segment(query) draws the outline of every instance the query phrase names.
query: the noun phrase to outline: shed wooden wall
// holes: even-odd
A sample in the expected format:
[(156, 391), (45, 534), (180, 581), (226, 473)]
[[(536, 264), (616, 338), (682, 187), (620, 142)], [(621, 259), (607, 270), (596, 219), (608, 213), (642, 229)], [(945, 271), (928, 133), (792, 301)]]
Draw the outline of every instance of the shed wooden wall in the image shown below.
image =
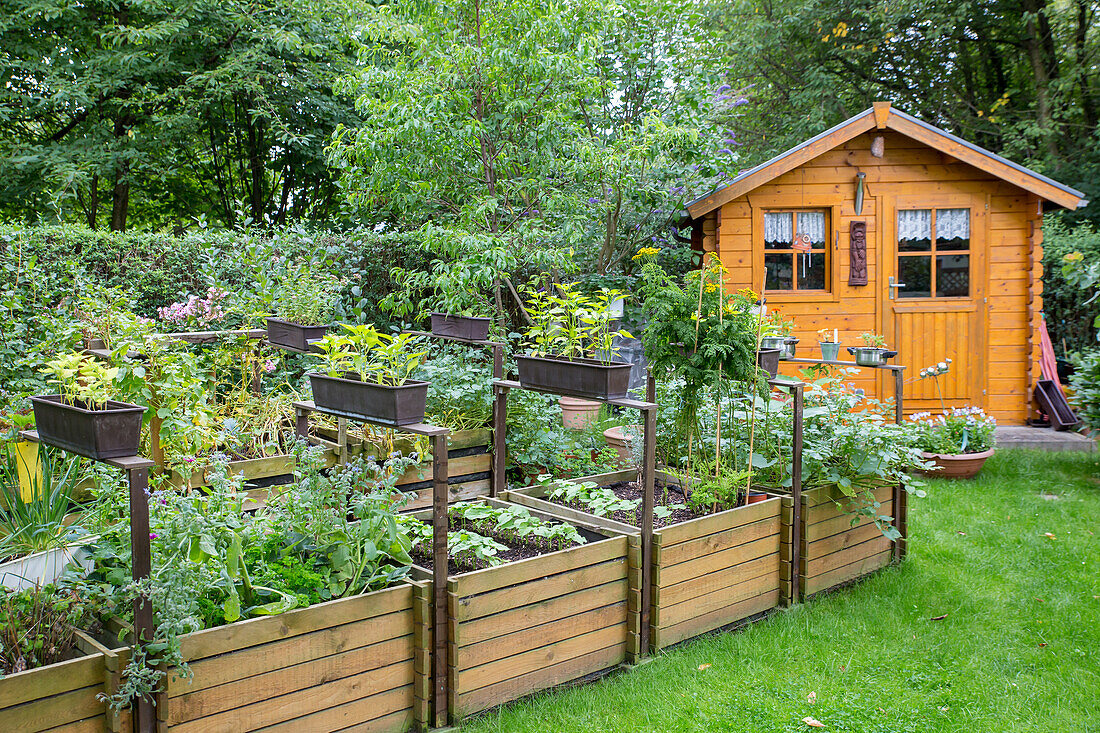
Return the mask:
[[(1034, 195), (896, 132), (873, 129), (707, 214), (702, 223), (702, 249), (718, 253), (735, 287), (762, 288), (763, 261), (753, 254), (753, 211), (781, 207), (833, 207), (833, 268), (839, 268), (835, 299), (767, 293), (769, 308), (795, 320), (801, 349), (818, 354), (816, 330), (837, 327), (844, 345), (854, 345), (861, 331), (883, 332), (889, 303), (880, 274), (882, 253), (892, 251), (888, 233), (880, 231), (884, 196), (902, 195), (985, 194), (988, 224), (986, 273), (973, 272), (972, 277), (987, 277), (987, 303), (978, 303), (978, 318), (985, 318), (986, 345), (975, 359), (985, 366), (985, 393), (973, 400), (1004, 423), (1022, 424), (1027, 417), (1031, 383), (1038, 378), (1038, 337), (1033, 338), (1041, 314), (1041, 203)], [(867, 221), (868, 286), (848, 286), (848, 233), (852, 220)], [(893, 387), (866, 370), (853, 381), (873, 394), (890, 397)], [(863, 213), (854, 214), (855, 172), (866, 173)], [(874, 136), (885, 137), (885, 156), (876, 159), (869, 152)], [(923, 383), (906, 388), (919, 391), (931, 386)], [(794, 374), (789, 364), (782, 371)]]

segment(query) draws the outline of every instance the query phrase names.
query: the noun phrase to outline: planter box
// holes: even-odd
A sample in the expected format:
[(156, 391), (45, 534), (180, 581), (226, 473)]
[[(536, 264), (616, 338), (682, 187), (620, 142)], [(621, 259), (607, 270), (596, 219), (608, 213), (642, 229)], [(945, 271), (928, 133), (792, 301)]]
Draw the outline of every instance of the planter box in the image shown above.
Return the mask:
[(488, 317), (476, 317), (451, 315), (433, 311), (431, 315), (431, 334), (438, 336), (471, 341), (483, 341), (487, 339), (492, 320)]
[(81, 541), (68, 546), (34, 553), (0, 564), (0, 585), (13, 590), (21, 590), (31, 587), (54, 583), (71, 561), (86, 567), (88, 567), (88, 552), (84, 548), (85, 542)]
[(339, 730), (358, 726), (374, 731), (406, 731), (427, 720), (426, 702), (429, 685), (430, 620), (425, 586), (407, 581), (391, 588), (320, 604), (275, 616), (252, 619), (187, 635), (182, 640), (182, 653), (194, 672), (191, 679), (174, 679), (171, 674), (156, 706), (157, 714), (170, 731), (250, 731), (268, 727), (297, 731)]
[(98, 696), (104, 693), (112, 693), (115, 689), (119, 671), (125, 664), (125, 649), (121, 655), (109, 651), (84, 634), (78, 642), (80, 648), (73, 659), (9, 675), (0, 680), (0, 719), (4, 730), (34, 733), (49, 731), (132, 731), (129, 711), (114, 713)]
[(357, 378), (337, 377), (311, 372), (309, 376), (315, 404), (321, 411), (353, 419), (362, 419), (394, 426), (422, 423), (424, 419), (428, 381), (408, 380), (400, 386), (384, 386), (361, 381)]
[(293, 350), (304, 352), (313, 350), (310, 341), (320, 339), (324, 337), (329, 327), (328, 325), (312, 326), (304, 326), (293, 322), (275, 318), (267, 318), (266, 322), (267, 330), (267, 340), (274, 345), (286, 347)]
[(518, 380), (523, 387), (551, 392), (555, 394), (600, 400), (626, 398), (632, 364), (618, 362), (609, 364), (587, 359), (569, 360), (536, 356), (517, 356)]
[[(800, 564), (799, 568), (801, 596), (806, 597), (845, 584), (870, 574), (888, 565), (892, 561), (893, 544), (870, 519), (861, 516), (854, 526), (852, 515), (841, 512), (835, 501), (844, 502), (844, 496), (837, 487), (823, 487), (804, 492), (802, 496), (802, 518)], [(893, 486), (881, 486), (872, 492), (881, 504), (879, 514), (894, 516)], [(789, 539), (793, 504), (790, 496), (783, 498), (784, 543)], [(784, 581), (790, 580), (790, 557), (788, 553), (784, 558)]]
[(42, 442), (60, 447), (84, 456), (98, 460), (136, 455), (139, 451), (142, 420), (146, 408), (124, 402), (108, 401), (104, 410), (90, 410), (80, 406), (64, 404), (60, 395), (31, 397), (34, 410), (37, 432)]
[[(637, 537), (629, 537), (595, 527), (580, 525), (604, 539), (496, 567), (459, 574), (448, 580), (448, 614), (451, 631), (449, 669), (450, 710), (453, 724), (467, 716), (533, 693), (613, 668), (627, 660), (632, 643), (637, 644), (638, 598), (631, 592), (630, 573), (641, 562)], [(418, 577), (431, 577), (427, 570), (420, 570)], [(535, 516), (557, 518), (537, 511)]]
[[(653, 652), (690, 638), (744, 621), (779, 606), (782, 599), (781, 567), (783, 555), (781, 524), (781, 498), (775, 497), (760, 502), (653, 530), (652, 597), (650, 621), (650, 647)], [(576, 509), (549, 502), (542, 498), (544, 488), (536, 486), (507, 493), (508, 499), (571, 519), (580, 518), (620, 531), (629, 532), (640, 542), (640, 529), (614, 520), (598, 518)], [(592, 481), (602, 485), (619, 481), (636, 479), (638, 472), (634, 469), (571, 480), (575, 482)], [(637, 572), (631, 593), (641, 593), (641, 574)], [(657, 480), (676, 484), (674, 477), (658, 471)]]

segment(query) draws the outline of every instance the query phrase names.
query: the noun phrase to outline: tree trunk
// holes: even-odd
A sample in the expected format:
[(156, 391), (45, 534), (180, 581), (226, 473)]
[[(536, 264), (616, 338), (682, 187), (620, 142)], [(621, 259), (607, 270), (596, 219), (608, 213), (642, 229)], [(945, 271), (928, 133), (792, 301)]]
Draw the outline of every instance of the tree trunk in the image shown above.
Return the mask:
[(1077, 0), (1076, 6), (1077, 14), (1075, 33), (1075, 57), (1079, 76), (1078, 80), (1083, 120), (1086, 126), (1091, 129), (1095, 127), (1097, 122), (1096, 107), (1093, 99), (1089, 72), (1088, 53), (1086, 45), (1087, 35), (1089, 28), (1089, 2), (1085, 0)]
[(250, 176), (250, 206), (252, 219), (256, 223), (262, 223), (264, 219), (264, 185), (265, 181), (264, 158), (261, 150), (264, 133), (262, 121), (254, 121), (246, 110), (247, 127), (248, 161)]
[(1043, 136), (1047, 153), (1055, 158), (1060, 157), (1055, 132), (1050, 84), (1051, 72), (1047, 65), (1045, 45), (1041, 30), (1044, 26), (1050, 31), (1045, 19), (1045, 0), (1024, 0), (1024, 8), (1027, 15), (1025, 23), (1025, 35), (1024, 42), (1033, 76), (1037, 106), (1037, 120)]
[[(115, 166), (114, 177), (114, 185), (112, 193), (112, 214), (110, 228), (114, 231), (125, 231), (128, 209), (130, 190), (130, 184), (128, 178), (130, 171), (129, 162), (124, 158)], [(127, 116), (122, 116), (115, 120), (114, 133), (116, 140), (120, 140), (126, 136), (131, 119)]]

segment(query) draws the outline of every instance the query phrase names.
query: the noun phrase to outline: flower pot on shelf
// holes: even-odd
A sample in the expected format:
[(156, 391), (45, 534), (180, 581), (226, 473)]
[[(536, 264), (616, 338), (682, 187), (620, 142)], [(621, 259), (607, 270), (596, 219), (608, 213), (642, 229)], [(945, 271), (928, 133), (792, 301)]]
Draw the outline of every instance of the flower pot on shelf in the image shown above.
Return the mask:
[(42, 442), (97, 460), (136, 455), (139, 451), (142, 420), (146, 408), (128, 403), (108, 400), (103, 409), (89, 409), (83, 403), (67, 404), (60, 395), (31, 397), (35, 415), (36, 428)]
[(517, 356), (518, 378), (521, 386), (563, 395), (602, 400), (623, 398), (627, 395), (632, 364), (619, 362), (607, 363), (589, 359), (570, 359), (535, 356)]
[(478, 317), (454, 315), (434, 311), (431, 315), (431, 331), (433, 335), (472, 341), (483, 341), (487, 339), (492, 320), (488, 317)]
[(381, 385), (362, 381), (356, 374), (346, 373), (340, 378), (311, 372), (309, 376), (315, 405), (322, 411), (352, 419), (363, 419), (384, 424), (397, 426), (414, 424), (423, 422), (426, 408), (426, 397), (430, 382), (415, 380), (406, 380), (402, 385), (394, 386)]
[(982, 452), (958, 454), (945, 454), (923, 453), (924, 459), (935, 464), (940, 470), (922, 472), (925, 476), (942, 478), (967, 479), (975, 477), (980, 471), (987, 459), (994, 455), (995, 449), (991, 448)]
[(781, 354), (781, 350), (777, 348), (760, 348), (757, 353), (757, 364), (762, 369), (773, 379), (777, 376), (778, 370), (778, 366)]
[(271, 344), (305, 352), (311, 350), (311, 341), (323, 338), (329, 327), (328, 325), (304, 325), (277, 318), (266, 318), (267, 339)]
[(563, 426), (567, 428), (581, 430), (592, 424), (597, 419), (601, 403), (572, 397), (560, 397), (558, 402), (561, 409)]
[(819, 342), (823, 361), (839, 361), (839, 354), (841, 346), (840, 342)]

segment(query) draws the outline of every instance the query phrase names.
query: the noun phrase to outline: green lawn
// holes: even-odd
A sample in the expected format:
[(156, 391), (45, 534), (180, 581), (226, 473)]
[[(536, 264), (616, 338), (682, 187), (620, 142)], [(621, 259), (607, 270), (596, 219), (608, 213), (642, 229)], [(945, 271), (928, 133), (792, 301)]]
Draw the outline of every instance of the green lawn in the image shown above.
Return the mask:
[(1100, 731), (1100, 554), (1096, 532), (1100, 532), (1100, 463), (1090, 455), (1005, 451), (990, 460), (978, 479), (968, 482), (933, 481), (926, 498), (912, 503), (910, 555), (900, 567), (891, 567), (861, 583), (775, 615), (741, 631), (708, 636), (659, 655), (652, 663), (576, 688), (537, 695), (467, 721), (464, 731), (809, 731), (802, 718), (813, 716), (829, 730), (859, 733), (917, 731), (1022, 731), (1077, 732)]

